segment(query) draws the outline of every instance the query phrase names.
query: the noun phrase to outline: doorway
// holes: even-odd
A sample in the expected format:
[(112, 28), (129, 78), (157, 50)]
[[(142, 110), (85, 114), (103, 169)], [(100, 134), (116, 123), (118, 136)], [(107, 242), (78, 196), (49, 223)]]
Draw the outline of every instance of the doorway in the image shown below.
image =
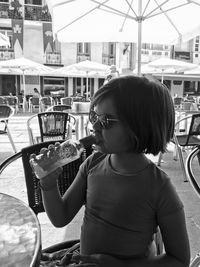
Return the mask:
[(2, 78), (2, 95), (16, 95), (15, 77), (15, 75), (4, 75)]

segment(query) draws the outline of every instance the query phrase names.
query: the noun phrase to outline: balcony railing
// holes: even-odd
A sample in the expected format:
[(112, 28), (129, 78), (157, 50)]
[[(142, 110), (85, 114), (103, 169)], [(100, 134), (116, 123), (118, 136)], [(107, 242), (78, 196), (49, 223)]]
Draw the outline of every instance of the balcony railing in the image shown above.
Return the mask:
[(25, 5), (25, 20), (43, 21), (51, 21), (51, 16), (47, 9), (40, 6)]
[(59, 65), (61, 64), (61, 53), (59, 52), (47, 52), (46, 55), (46, 64)]
[[(25, 20), (44, 21), (51, 21), (51, 16), (48, 10), (47, 6), (40, 7), (42, 6), (25, 5), (19, 8), (12, 8), (9, 4), (5, 3), (0, 3), (0, 18), (19, 19), (23, 19), (23, 15), (22, 15), (24, 12), (24, 18)], [(23, 9), (24, 7), (24, 11), (23, 13)]]

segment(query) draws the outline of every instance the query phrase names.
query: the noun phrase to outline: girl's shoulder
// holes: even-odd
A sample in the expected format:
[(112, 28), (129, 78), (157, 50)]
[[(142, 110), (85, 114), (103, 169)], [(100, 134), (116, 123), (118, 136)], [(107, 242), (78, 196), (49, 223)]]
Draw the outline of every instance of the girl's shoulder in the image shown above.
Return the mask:
[(83, 167), (87, 169), (88, 172), (90, 170), (99, 163), (106, 158), (107, 154), (104, 154), (100, 152), (95, 152), (89, 156), (83, 163), (83, 165), (82, 163)]

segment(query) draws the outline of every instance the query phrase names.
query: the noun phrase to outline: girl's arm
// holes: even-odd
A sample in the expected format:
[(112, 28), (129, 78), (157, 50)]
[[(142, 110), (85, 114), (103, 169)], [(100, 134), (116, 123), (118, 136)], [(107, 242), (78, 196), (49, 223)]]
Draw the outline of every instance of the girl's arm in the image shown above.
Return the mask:
[(77, 255), (73, 258), (77, 261), (81, 260), (82, 264), (77, 265), (82, 266), (89, 267), (91, 263), (97, 264), (93, 266), (104, 267), (165, 267), (188, 267), (190, 262), (190, 253), (189, 242), (186, 228), (184, 212), (185, 211), (181, 210), (180, 211), (164, 217), (160, 219), (159, 223), (165, 248), (165, 253), (161, 255), (150, 258), (139, 259), (121, 260), (107, 255), (99, 254), (82, 256)]
[[(82, 176), (80, 170), (78, 173), (73, 183), (66, 192), (62, 198), (57, 185), (57, 180), (60, 173), (60, 169), (58, 169), (48, 175), (49, 176), (44, 178), (43, 183), (41, 183), (43, 203), (46, 212), (53, 225), (56, 227), (62, 227), (66, 225), (71, 221), (81, 208), (85, 201), (86, 187), (86, 179)], [(45, 183), (47, 184), (45, 187)]]

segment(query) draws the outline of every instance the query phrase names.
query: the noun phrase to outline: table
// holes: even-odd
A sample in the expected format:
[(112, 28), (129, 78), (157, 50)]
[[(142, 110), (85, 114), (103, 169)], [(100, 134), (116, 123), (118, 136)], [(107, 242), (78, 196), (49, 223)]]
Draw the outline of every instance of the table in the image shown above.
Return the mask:
[(0, 266), (7, 267), (38, 267), (40, 258), (41, 246), (41, 235), (40, 228), (38, 220), (36, 216), (29, 206), (20, 200), (16, 198), (6, 194), (0, 193), (0, 253)]

